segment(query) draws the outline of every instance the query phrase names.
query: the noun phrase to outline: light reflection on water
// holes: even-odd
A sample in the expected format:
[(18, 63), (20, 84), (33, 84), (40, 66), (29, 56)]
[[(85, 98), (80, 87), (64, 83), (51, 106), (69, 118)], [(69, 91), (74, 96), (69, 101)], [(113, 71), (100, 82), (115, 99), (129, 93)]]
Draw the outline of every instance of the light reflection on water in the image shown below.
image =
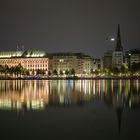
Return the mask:
[(139, 106), (140, 102), (140, 81), (138, 80), (54, 80), (50, 81), (46, 80), (31, 80), (26, 81), (22, 80), (0, 80), (0, 109), (3, 110), (42, 110), (46, 108), (50, 105), (50, 106), (54, 105), (59, 106), (82, 105), (89, 102), (97, 100), (107, 103), (105, 104), (114, 108), (134, 108)]

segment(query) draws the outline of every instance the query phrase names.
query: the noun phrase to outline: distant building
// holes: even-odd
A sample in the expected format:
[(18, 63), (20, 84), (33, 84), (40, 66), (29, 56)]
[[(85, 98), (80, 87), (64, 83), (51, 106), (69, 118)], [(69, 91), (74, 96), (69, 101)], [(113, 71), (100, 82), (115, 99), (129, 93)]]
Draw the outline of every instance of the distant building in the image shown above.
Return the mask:
[(115, 50), (112, 55), (112, 67), (114, 67), (121, 68), (121, 67), (123, 63), (123, 49), (121, 41), (120, 28), (119, 24), (118, 26), (118, 30), (117, 37), (117, 41), (116, 39), (117, 42)]
[(130, 59), (130, 64), (132, 65), (134, 63), (140, 63), (140, 50), (136, 49), (132, 50), (129, 51)]
[(112, 50), (108, 50), (110, 51), (105, 52), (102, 60), (103, 62), (103, 69), (108, 69), (112, 68), (112, 55), (113, 51)]
[(114, 51), (112, 57), (112, 66), (120, 69), (123, 63), (123, 52), (119, 51)]
[(138, 64), (139, 63), (140, 65), (140, 49), (131, 49), (133, 50), (126, 51), (125, 54), (125, 61), (127, 64), (129, 68), (135, 63), (136, 64)]
[(120, 27), (118, 24), (118, 29), (116, 42), (116, 46), (114, 52), (113, 50), (109, 50), (104, 53), (104, 55), (102, 59), (102, 68), (105, 69), (109, 69), (115, 67), (120, 69), (124, 62), (123, 51), (122, 43), (121, 42)]

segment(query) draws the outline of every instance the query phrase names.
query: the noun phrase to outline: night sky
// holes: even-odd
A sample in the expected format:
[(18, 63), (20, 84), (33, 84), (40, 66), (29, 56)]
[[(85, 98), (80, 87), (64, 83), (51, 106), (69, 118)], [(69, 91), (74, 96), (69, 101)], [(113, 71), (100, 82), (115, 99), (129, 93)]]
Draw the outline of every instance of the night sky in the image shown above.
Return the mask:
[(114, 49), (115, 45), (115, 42), (111, 42), (105, 39), (107, 38), (116, 37), (117, 27), (119, 22), (121, 30), (122, 44), (125, 50), (132, 48), (139, 48), (140, 46), (140, 0), (0, 0), (0, 51), (12, 51), (16, 50), (17, 43), (24, 45), (26, 50), (44, 50), (49, 53), (54, 52), (82, 52), (92, 56), (93, 57), (101, 57), (106, 50)]

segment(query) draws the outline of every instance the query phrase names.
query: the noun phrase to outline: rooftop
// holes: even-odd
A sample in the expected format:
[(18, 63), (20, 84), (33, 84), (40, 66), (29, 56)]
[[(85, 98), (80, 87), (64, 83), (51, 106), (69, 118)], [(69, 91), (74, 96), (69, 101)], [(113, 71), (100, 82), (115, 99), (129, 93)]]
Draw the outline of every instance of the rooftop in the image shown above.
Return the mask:
[(42, 51), (8, 51), (6, 52), (0, 52), (0, 58), (6, 58), (19, 57), (45, 57), (46, 56), (46, 52)]

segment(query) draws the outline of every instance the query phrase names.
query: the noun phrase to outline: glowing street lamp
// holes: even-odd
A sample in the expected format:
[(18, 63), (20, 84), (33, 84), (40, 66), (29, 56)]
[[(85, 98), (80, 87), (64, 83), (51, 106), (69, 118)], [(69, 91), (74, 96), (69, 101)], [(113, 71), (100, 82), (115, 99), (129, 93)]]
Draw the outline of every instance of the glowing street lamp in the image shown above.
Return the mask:
[(106, 41), (110, 41), (113, 42), (117, 40), (113, 37), (108, 37), (107, 36)]
[(115, 40), (115, 38), (110, 38), (110, 41), (114, 42)]

